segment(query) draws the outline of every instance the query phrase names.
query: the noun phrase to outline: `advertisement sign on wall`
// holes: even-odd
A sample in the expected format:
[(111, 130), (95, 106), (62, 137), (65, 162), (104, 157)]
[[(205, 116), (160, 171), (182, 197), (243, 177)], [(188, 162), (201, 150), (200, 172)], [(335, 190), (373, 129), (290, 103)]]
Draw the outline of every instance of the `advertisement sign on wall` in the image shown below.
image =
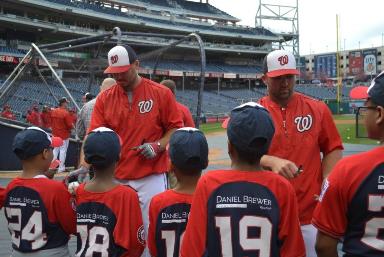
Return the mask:
[(375, 75), (377, 72), (377, 51), (378, 50), (374, 49), (363, 50), (364, 62), (363, 60), (364, 66), (364, 74), (369, 75)]
[(316, 77), (324, 79), (329, 78), (334, 78), (337, 76), (336, 65), (336, 54), (328, 54), (324, 55), (318, 55), (314, 57), (314, 71), (316, 75)]
[(349, 74), (352, 75), (357, 75), (361, 73), (362, 73), (363, 65), (363, 56), (361, 52), (362, 51), (351, 51), (349, 54)]

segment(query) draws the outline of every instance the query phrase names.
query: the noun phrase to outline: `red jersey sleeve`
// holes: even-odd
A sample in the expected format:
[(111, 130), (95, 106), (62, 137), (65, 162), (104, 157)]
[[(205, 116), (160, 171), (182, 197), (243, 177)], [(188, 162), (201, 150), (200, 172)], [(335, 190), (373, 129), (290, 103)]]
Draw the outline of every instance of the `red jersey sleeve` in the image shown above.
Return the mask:
[(65, 123), (68, 129), (72, 129), (73, 127), (73, 118), (70, 113), (67, 113), (65, 116)]
[(182, 118), (179, 111), (177, 107), (175, 98), (172, 93), (171, 90), (167, 89), (167, 90), (162, 91), (165, 92), (161, 104), (164, 105), (160, 107), (160, 114), (162, 123), (165, 130), (166, 131), (177, 128), (182, 128), (183, 124)]
[(54, 215), (56, 216), (57, 221), (63, 229), (67, 234), (76, 234), (76, 216), (74, 208), (74, 200), (70, 194), (67, 190), (64, 184), (58, 182), (58, 190), (56, 190), (52, 205)]
[(126, 256), (133, 257), (137, 257), (141, 256), (145, 245), (144, 230), (140, 206), (138, 197), (136, 193), (131, 189), (129, 190), (132, 192), (123, 192), (125, 200), (121, 202), (125, 206), (119, 206), (120, 211), (117, 220), (113, 234), (114, 240), (116, 244), (122, 247), (127, 250)]
[(188, 222), (184, 236), (181, 246), (180, 257), (190, 257), (203, 256), (205, 249), (206, 245), (207, 221), (207, 214), (206, 208), (208, 195), (206, 189), (206, 181), (204, 177), (199, 180), (192, 202), (191, 209), (189, 217)]
[(149, 221), (148, 236), (147, 243), (150, 253), (152, 257), (157, 257), (157, 251), (155, 239), (156, 228), (156, 224), (158, 212), (158, 207), (154, 200), (156, 198), (152, 198), (149, 208)]
[(299, 221), (297, 199), (293, 187), (289, 184), (285, 190), (285, 194), (289, 196), (287, 200), (281, 206), (284, 211), (280, 216), (281, 221), (279, 225), (279, 239), (283, 242), (280, 251), (280, 257), (292, 257), (305, 256), (305, 248)]
[(190, 111), (186, 106), (183, 110), (184, 114), (184, 126), (187, 127), (195, 127), (195, 125), (193, 120), (192, 115)]
[(104, 116), (104, 101), (103, 94), (102, 94), (97, 97), (94, 107), (91, 117), (91, 118), (87, 133), (99, 127), (103, 126), (107, 126), (106, 123)]
[(345, 180), (343, 173), (343, 169), (339, 162), (335, 166), (333, 170), (328, 177), (323, 183), (319, 201), (315, 209), (312, 220), (312, 224), (324, 233), (330, 236), (335, 238), (339, 238), (344, 235), (345, 230), (347, 225), (347, 219), (346, 215), (348, 206), (348, 197), (346, 194), (348, 190), (341, 185), (341, 181)]
[(321, 120), (322, 127), (319, 136), (319, 143), (320, 149), (325, 155), (332, 151), (336, 149), (343, 149), (342, 142), (342, 141), (335, 124), (333, 120), (332, 115), (329, 109), (325, 104), (321, 102), (320, 105), (321, 106), (323, 110), (322, 121)]

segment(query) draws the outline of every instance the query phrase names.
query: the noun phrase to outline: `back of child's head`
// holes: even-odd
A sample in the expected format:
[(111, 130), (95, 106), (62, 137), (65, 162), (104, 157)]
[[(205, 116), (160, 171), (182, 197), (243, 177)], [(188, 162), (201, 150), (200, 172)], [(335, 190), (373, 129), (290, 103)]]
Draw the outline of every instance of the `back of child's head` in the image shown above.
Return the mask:
[[(367, 132), (368, 137), (372, 139), (376, 139), (382, 141), (384, 140), (384, 130), (383, 132), (384, 124), (383, 114), (384, 112), (384, 71), (383, 71), (371, 81), (371, 85), (368, 87), (359, 86), (352, 89), (350, 93), (351, 99), (357, 99), (361, 100), (364, 99), (366, 100), (365, 107), (360, 108), (371, 108), (371, 110), (375, 110), (376, 113), (382, 115), (371, 116), (367, 116), (364, 120), (365, 125)], [(372, 114), (375, 112), (369, 112)], [(375, 118), (369, 118), (371, 117), (377, 117)]]
[(250, 164), (259, 164), (260, 158), (268, 152), (275, 130), (273, 122), (268, 111), (262, 106), (253, 102), (248, 102), (237, 107), (232, 110), (231, 113), (227, 128), (227, 134), (229, 142), (235, 149), (240, 160)]
[(50, 137), (45, 131), (40, 128), (36, 127), (29, 127), (17, 133), (13, 141), (12, 150), (20, 160), (25, 161), (29, 160), (34, 157), (41, 153), (46, 149), (57, 147), (61, 146), (63, 144), (63, 140), (58, 137)]
[(100, 127), (93, 130), (88, 134), (87, 138), (84, 143), (84, 157), (86, 162), (90, 164), (94, 168), (95, 172), (101, 171), (109, 168), (114, 165), (119, 161), (121, 149), (121, 141), (118, 135), (112, 130), (108, 128), (104, 127)]
[(172, 135), (169, 142), (169, 155), (172, 163), (177, 169), (181, 174), (189, 176), (195, 176), (200, 174), (202, 170), (208, 166), (208, 144), (206, 139), (204, 135), (200, 130), (193, 128), (188, 127), (184, 127), (175, 131)]
[(165, 86), (171, 90), (174, 95), (176, 94), (176, 85), (174, 81), (169, 79), (165, 80), (164, 80), (160, 82), (160, 84)]

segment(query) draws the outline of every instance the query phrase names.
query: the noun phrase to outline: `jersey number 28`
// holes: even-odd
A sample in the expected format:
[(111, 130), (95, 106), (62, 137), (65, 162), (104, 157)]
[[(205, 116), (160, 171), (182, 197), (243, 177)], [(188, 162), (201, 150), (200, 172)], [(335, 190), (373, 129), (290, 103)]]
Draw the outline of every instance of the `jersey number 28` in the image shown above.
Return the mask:
[[(88, 225), (77, 225), (77, 232), (79, 233), (81, 240), (81, 248), (76, 254), (76, 256), (81, 256), (85, 248), (87, 241), (89, 246), (86, 251), (84, 257), (91, 257), (95, 253), (99, 253), (101, 257), (109, 257), (108, 251), (109, 245), (109, 233), (105, 227), (98, 226), (94, 226), (88, 230)], [(98, 237), (102, 237), (102, 241), (98, 243), (96, 242)]]

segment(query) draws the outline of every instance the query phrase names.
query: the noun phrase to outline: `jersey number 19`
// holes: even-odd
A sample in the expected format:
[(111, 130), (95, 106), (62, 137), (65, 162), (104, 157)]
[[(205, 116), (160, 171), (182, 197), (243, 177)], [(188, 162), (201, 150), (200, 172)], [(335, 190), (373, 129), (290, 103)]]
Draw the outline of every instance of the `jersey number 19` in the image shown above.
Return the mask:
[[(238, 226), (238, 230), (234, 230), (239, 232), (239, 243), (243, 250), (259, 250), (259, 256), (270, 256), (270, 243), (272, 232), (272, 225), (268, 218), (256, 216), (243, 216), (240, 220)], [(233, 257), (233, 242), (232, 238), (231, 217), (229, 216), (215, 216), (215, 222), (216, 226), (219, 230), (220, 235), (222, 256), (225, 257)], [(260, 228), (260, 234), (259, 238), (249, 238), (248, 233), (248, 228), (255, 227)]]

